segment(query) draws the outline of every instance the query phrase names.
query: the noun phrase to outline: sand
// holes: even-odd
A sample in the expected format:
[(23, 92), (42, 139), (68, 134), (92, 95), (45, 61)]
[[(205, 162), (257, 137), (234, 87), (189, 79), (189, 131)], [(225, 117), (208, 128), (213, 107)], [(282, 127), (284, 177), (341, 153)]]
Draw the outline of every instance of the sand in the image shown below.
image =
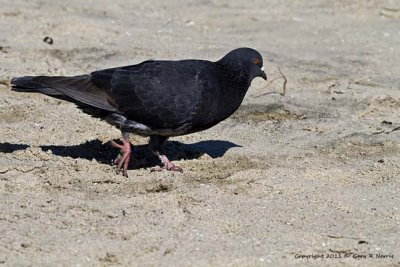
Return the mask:
[[(0, 266), (347, 266), (398, 266), (400, 262), (400, 129), (400, 64), (400, 4), (396, 0), (344, 1), (313, 0), (307, 1), (150, 1), (53, 1), (1, 0), (0, 8)], [(131, 140), (136, 146), (127, 178), (118, 173), (110, 163), (117, 153), (107, 142), (120, 137), (118, 130), (79, 111), (74, 105), (41, 95), (10, 92), (10, 77), (26, 75), (76, 75), (100, 69), (138, 63), (147, 59), (175, 59), (196, 58), (216, 60), (232, 49), (242, 46), (254, 47), (262, 53), (270, 82), (255, 79), (240, 109), (233, 116), (207, 131), (171, 139), (165, 147), (168, 155), (185, 170), (181, 173), (149, 171), (157, 162), (146, 149), (146, 139), (132, 136)], [(283, 80), (279, 68), (287, 79), (286, 95), (282, 96)]]

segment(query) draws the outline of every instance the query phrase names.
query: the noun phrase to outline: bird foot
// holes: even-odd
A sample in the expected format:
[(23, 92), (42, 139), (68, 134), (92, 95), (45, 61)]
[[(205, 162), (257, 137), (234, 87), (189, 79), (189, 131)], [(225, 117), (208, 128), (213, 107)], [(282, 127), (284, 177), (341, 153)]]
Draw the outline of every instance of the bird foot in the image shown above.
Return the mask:
[(123, 171), (123, 175), (128, 178), (127, 171), (131, 154), (131, 145), (128, 139), (124, 139), (122, 140), (123, 144), (121, 145), (119, 144), (114, 141), (111, 141), (111, 145), (116, 148), (120, 149), (120, 155), (118, 155), (114, 162), (117, 165), (118, 169)]
[(158, 171), (166, 170), (170, 171), (179, 172), (183, 172), (183, 169), (180, 167), (171, 162), (165, 155), (160, 155), (159, 157), (163, 165), (162, 167), (158, 166), (154, 168), (151, 169), (151, 172)]

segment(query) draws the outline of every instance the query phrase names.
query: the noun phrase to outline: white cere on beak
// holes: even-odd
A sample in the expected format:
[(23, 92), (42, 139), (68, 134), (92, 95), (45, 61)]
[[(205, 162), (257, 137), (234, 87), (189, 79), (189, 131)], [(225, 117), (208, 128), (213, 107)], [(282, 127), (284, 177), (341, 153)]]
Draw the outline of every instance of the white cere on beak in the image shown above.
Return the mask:
[(265, 66), (261, 67), (261, 71), (264, 71), (264, 67)]

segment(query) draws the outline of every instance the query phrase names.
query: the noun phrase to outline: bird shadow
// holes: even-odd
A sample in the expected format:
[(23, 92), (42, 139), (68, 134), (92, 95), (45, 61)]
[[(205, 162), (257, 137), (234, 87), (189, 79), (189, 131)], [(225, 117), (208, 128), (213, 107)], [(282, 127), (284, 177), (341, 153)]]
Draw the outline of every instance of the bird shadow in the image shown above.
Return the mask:
[(29, 145), (21, 144), (13, 144), (6, 142), (4, 143), (0, 143), (0, 152), (3, 153), (13, 153), (15, 151), (28, 149)]
[[(110, 164), (117, 156), (119, 152), (116, 148), (111, 147), (110, 142), (104, 143), (97, 139), (89, 141), (76, 145), (43, 145), (38, 147), (46, 152), (50, 150), (54, 155), (65, 157), (78, 158), (90, 160), (94, 159), (98, 162), (105, 164)], [(236, 147), (241, 147), (241, 146), (228, 141), (216, 140), (208, 140), (190, 144), (186, 144), (176, 141), (167, 141), (163, 147), (163, 151), (170, 160), (189, 160), (196, 159), (207, 153), (212, 158), (222, 157), (229, 149)], [(160, 161), (157, 156), (150, 152), (147, 145), (138, 145), (132, 147), (132, 154), (129, 166), (129, 169), (134, 169), (152, 167), (159, 165)], [(27, 149), (30, 146), (23, 144), (0, 143), (0, 152), (7, 153), (13, 153), (14, 151)]]

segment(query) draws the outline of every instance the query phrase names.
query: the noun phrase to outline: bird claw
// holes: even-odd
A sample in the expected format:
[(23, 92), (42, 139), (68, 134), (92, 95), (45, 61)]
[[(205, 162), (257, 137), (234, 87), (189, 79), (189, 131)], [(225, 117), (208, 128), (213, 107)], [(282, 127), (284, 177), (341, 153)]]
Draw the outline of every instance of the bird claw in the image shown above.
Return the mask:
[(183, 169), (180, 167), (171, 162), (165, 155), (160, 155), (159, 157), (162, 162), (163, 166), (158, 166), (151, 169), (151, 172), (160, 171), (164, 170), (176, 172), (183, 172)]
[(116, 174), (121, 174), (121, 171), (123, 176), (128, 178), (129, 177), (127, 173), (127, 170), (125, 170), (122, 168), (118, 168), (118, 166), (115, 166)]
[(150, 169), (150, 172), (159, 172), (165, 170), (170, 171), (183, 173), (183, 169), (180, 167), (171, 163), (174, 166), (160, 166), (154, 167)]
[(170, 171), (178, 172), (183, 173), (183, 169), (179, 166), (172, 164), (173, 165), (166, 168), (166, 169)]
[(123, 140), (123, 144), (121, 145), (115, 142), (116, 141), (111, 141), (111, 145), (116, 148), (120, 149), (120, 153), (114, 161), (114, 164), (118, 166), (117, 167), (118, 170), (122, 170), (123, 174), (123, 176), (128, 177), (127, 171), (130, 159), (131, 153), (131, 145), (129, 141), (130, 140)]

